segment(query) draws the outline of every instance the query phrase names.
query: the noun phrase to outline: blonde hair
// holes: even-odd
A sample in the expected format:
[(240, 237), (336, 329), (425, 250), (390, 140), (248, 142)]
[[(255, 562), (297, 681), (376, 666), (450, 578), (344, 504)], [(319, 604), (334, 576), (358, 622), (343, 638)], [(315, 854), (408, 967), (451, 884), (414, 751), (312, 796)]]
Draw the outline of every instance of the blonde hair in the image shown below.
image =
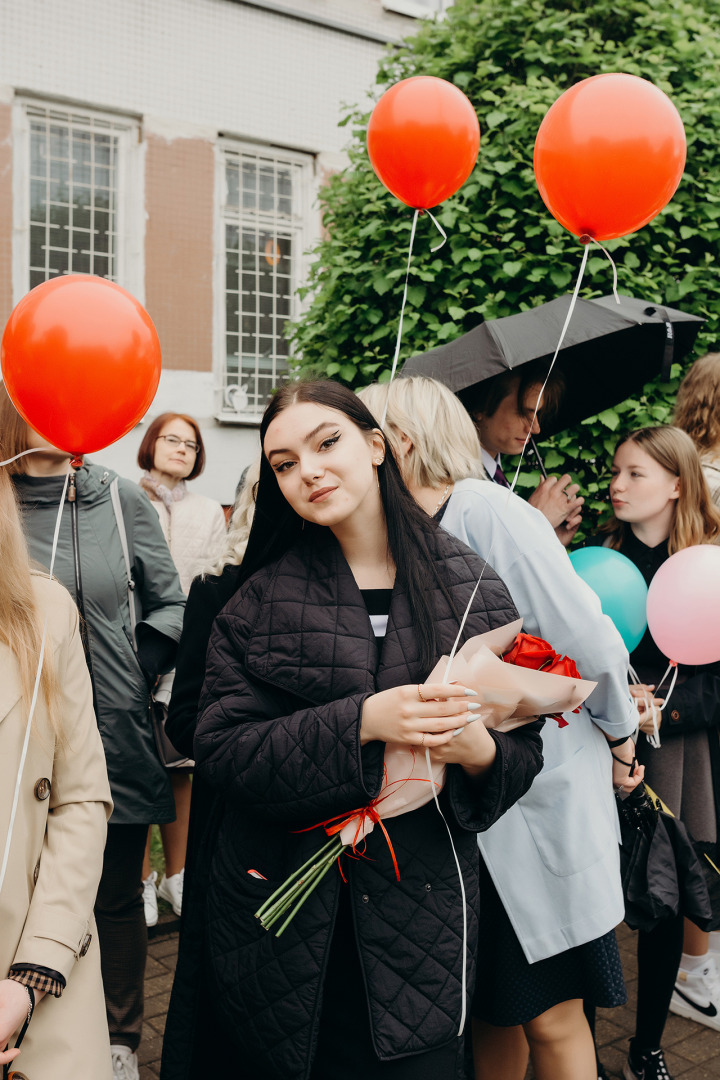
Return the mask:
[[(443, 383), (422, 376), (395, 379), (391, 384), (374, 384), (359, 391), (358, 396), (377, 419), (381, 418), (387, 402), (385, 433), (399, 463), (406, 483), (412, 487), (437, 487), (471, 477), (480, 478), (484, 476), (480, 446), (475, 425), (459, 400)], [(403, 456), (401, 441), (403, 433), (412, 441), (413, 451)]]
[(255, 489), (259, 480), (260, 468), (260, 457), (248, 467), (243, 485), (237, 497), (230, 521), (223, 549), (218, 556), (203, 572), (203, 576), (219, 576), (227, 566), (241, 564), (246, 550), (255, 508)]
[[(627, 442), (634, 443), (671, 474), (679, 478), (679, 496), (676, 502), (669, 538), (668, 548), (670, 555), (689, 546), (715, 541), (720, 535), (720, 513), (713, 504), (701, 466), (698, 450), (689, 435), (677, 427), (657, 426), (638, 430), (627, 435), (618, 442), (615, 452)], [(603, 529), (610, 537), (609, 547), (619, 549), (630, 526), (613, 516)]]
[[(3, 381), (0, 385), (0, 460), (5, 460), (18, 454), (28, 449), (28, 426), (24, 419), (20, 416), (10, 398)], [(27, 472), (27, 458), (21, 458), (6, 467), (9, 475), (23, 474)]]
[[(0, 639), (10, 649), (19, 667), (24, 704), (29, 708), (33, 693), (40, 655), (42, 633), (33, 585), (28, 552), (20, 521), (20, 517), (11, 481), (5, 468), (0, 468)], [(57, 696), (56, 680), (51, 658), (52, 651), (49, 640), (46, 644), (40, 685), (45, 697), (52, 723), (55, 727), (55, 704)]]
[(688, 434), (702, 451), (714, 449), (720, 446), (720, 353), (708, 353), (693, 364), (683, 380), (677, 393), (673, 423)]

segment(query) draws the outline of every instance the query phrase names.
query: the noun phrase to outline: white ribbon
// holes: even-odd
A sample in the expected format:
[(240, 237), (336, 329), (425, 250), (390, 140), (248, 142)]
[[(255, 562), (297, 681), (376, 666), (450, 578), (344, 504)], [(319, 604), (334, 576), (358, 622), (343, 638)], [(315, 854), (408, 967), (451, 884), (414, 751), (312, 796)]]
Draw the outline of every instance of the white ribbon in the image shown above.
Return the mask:
[(591, 241), (601, 249), (612, 266), (613, 272), (613, 293), (617, 304), (619, 305), (620, 301), (617, 289), (618, 277), (616, 264), (612, 257), (605, 247), (598, 241), (591, 237)]
[[(2, 890), (8, 863), (12, 837), (16, 818), (22, 780), (28, 749), (32, 723), (34, 716), (39, 690), (46, 643), (48, 618), (46, 613), (44, 621), (34, 687), (27, 722), (26, 729), (16, 781), (9, 825), (0, 872), (0, 891)], [(62, 516), (70, 473), (70, 466), (68, 466), (54, 531), (50, 564), (48, 577), (52, 580)], [(29, 450), (15, 456), (0, 464), (4, 466), (33, 451)]]

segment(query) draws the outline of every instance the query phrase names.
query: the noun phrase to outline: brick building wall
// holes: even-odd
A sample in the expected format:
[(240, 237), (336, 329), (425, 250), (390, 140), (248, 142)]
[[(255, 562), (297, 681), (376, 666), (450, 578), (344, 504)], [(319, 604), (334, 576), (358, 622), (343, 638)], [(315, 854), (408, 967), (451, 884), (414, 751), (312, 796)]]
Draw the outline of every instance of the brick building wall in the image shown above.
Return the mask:
[[(195, 488), (229, 503), (239, 472), (257, 454), (257, 421), (239, 407), (254, 375), (227, 373), (253, 340), (263, 394), (270, 384), (261, 337), (271, 323), (277, 330), (283, 296), (276, 300), (271, 319), (258, 299), (253, 338), (243, 336), (253, 319), (240, 317), (237, 338), (229, 336), (233, 294), (227, 296), (226, 233), (233, 228), (227, 183), (228, 152), (243, 165), (256, 153), (258, 177), (265, 154), (277, 172), (276, 186), (292, 175), (293, 220), (257, 218), (258, 265), (268, 279), (274, 274), (281, 247), (292, 253), (292, 291), (307, 273), (307, 250), (321, 234), (316, 198), (319, 183), (343, 165), (347, 129), (337, 127), (345, 105), (366, 102), (385, 43), (415, 30), (415, 21), (385, 10), (380, 0), (277, 0), (103, 0), (0, 0), (0, 319), (2, 323), (30, 285), (28, 202), (32, 108), (36, 106), (101, 127), (107, 120), (122, 129), (116, 166), (117, 280), (144, 302), (157, 326), (163, 350), (163, 374), (150, 415), (170, 409), (198, 416), (207, 445), (209, 467)], [(127, 476), (137, 476), (134, 458), (143, 430), (139, 428), (102, 453), (102, 460)], [(243, 191), (239, 203), (240, 248), (237, 257), (244, 260)], [(232, 340), (238, 357), (227, 359)]]

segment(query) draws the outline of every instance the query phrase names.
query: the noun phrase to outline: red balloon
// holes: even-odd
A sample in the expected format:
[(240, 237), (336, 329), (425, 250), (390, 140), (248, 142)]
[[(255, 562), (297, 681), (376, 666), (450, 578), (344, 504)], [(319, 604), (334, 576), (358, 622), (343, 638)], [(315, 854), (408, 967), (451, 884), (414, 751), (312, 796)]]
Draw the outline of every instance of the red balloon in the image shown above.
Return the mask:
[(153, 323), (144, 308), (128, 291), (102, 277), (66, 274), (36, 286), (16, 305), (4, 331), (0, 353), (3, 378), (9, 395), (20, 414), (37, 433), (58, 448), (77, 456), (99, 450), (122, 437), (142, 418), (154, 398), (160, 378), (161, 358), (159, 339)]
[(476, 162), (480, 143), (480, 128), (474, 108), (462, 91), (445, 80), (430, 76), (415, 76), (397, 83), (384, 93), (374, 108), (368, 125), (367, 142), (371, 164), (380, 181), (401, 201), (412, 207), (421, 209), (434, 207), (455, 193), (469, 176)]
[(614, 73), (592, 76), (571, 87), (551, 106), (540, 126), (535, 144), (534, 159), (535, 176), (541, 197), (554, 217), (572, 233), (600, 240), (613, 239), (639, 230), (665, 207), (678, 187), (686, 161), (686, 138), (681, 116), (666, 94), (649, 81), (628, 74)]

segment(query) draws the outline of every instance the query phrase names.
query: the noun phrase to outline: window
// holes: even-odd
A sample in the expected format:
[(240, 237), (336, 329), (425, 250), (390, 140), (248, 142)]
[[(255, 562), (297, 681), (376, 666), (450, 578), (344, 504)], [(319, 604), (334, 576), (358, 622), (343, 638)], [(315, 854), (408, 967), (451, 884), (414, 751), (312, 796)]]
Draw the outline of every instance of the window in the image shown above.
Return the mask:
[(260, 416), (271, 393), (282, 381), (288, 370), (289, 350), (284, 333), (286, 322), (297, 314), (295, 294), (302, 277), (302, 255), (306, 242), (308, 203), (312, 173), (312, 159), (293, 154), (277, 154), (252, 148), (225, 146), (221, 158), (224, 177), (222, 205), (222, 245), (224, 268), (223, 351), (223, 415), (249, 419)]
[[(15, 125), (17, 170), (24, 197), (18, 201), (19, 229), (24, 239), (15, 258), (15, 291), (22, 295), (30, 288), (64, 273), (94, 274), (119, 282), (139, 296), (142, 291), (142, 267), (138, 275), (137, 254), (142, 245), (135, 243), (135, 266), (129, 266), (127, 238), (129, 223), (139, 215), (130, 213), (127, 204), (130, 189), (138, 189), (134, 182), (138, 170), (130, 168), (133, 149), (137, 158), (137, 124), (90, 111), (61, 109), (32, 102), (20, 103)], [(142, 207), (141, 193), (136, 201)]]
[(382, 0), (383, 7), (387, 10), (418, 18), (442, 15), (452, 4), (454, 0)]

